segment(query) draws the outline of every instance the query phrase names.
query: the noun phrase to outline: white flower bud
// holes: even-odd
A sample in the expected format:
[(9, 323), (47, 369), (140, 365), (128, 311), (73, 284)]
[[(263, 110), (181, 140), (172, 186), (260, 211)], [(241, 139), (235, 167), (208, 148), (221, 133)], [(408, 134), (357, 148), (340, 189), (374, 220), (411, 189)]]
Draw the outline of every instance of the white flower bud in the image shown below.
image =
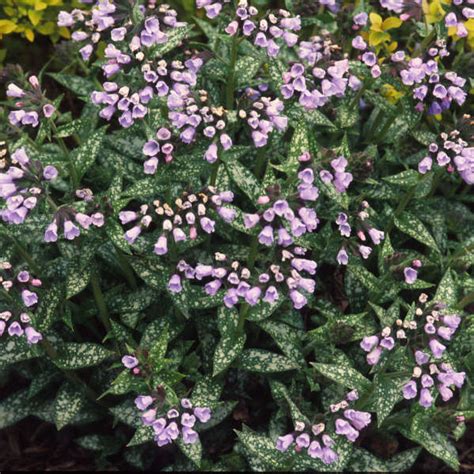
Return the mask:
[(173, 227), (171, 220), (167, 219), (163, 221), (163, 225), (162, 226), (163, 230), (167, 231), (171, 231)]
[(420, 377), (422, 373), (422, 369), (419, 367), (415, 367), (413, 370), (413, 377), (418, 378)]

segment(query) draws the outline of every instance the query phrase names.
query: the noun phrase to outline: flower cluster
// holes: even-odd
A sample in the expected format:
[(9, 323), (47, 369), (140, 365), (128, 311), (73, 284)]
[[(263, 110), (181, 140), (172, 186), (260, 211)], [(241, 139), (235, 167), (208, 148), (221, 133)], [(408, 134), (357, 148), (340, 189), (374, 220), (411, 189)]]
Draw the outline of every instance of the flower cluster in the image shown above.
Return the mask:
[[(279, 44), (280, 40), (290, 48), (296, 45), (298, 41), (297, 31), (301, 30), (301, 20), (299, 16), (292, 17), (289, 11), (281, 9), (275, 12), (271, 12), (264, 18), (257, 20), (258, 13), (258, 9), (253, 6), (250, 6), (248, 0), (239, 0), (235, 13), (235, 17), (225, 28), (226, 33), (232, 36), (242, 33), (244, 37), (252, 39), (254, 45), (265, 50), (269, 57), (277, 57), (281, 48)], [(223, 3), (231, 3), (227, 0), (218, 2), (211, 0), (197, 0), (196, 4), (198, 8), (204, 8), (208, 17), (213, 18), (217, 17), (222, 11)]]
[(142, 119), (147, 115), (148, 111), (146, 106), (153, 96), (152, 87), (145, 87), (131, 94), (128, 87), (119, 87), (116, 82), (105, 82), (103, 85), (104, 91), (96, 91), (92, 92), (91, 97), (92, 102), (96, 105), (100, 105), (104, 106), (99, 113), (100, 118), (110, 121), (114, 114), (118, 110), (120, 114), (118, 121), (122, 127), (127, 128), (133, 125), (137, 119)]
[(474, 5), (472, 0), (453, 0), (452, 5), (452, 10), (445, 16), (444, 21), (445, 26), (448, 28), (448, 36), (452, 36), (457, 39), (469, 37), (471, 41), (474, 36), (473, 28), (474, 20)]
[(285, 131), (288, 125), (288, 118), (283, 114), (284, 108), (283, 102), (279, 98), (273, 99), (262, 95), (262, 89), (265, 90), (268, 85), (262, 84), (258, 90), (251, 88), (245, 89), (245, 96), (250, 98), (252, 102), (248, 112), (242, 109), (239, 110), (239, 117), (246, 120), (252, 131), (251, 133), (253, 142), (256, 148), (264, 147), (268, 142), (269, 136), (275, 129), (281, 132)]
[(204, 424), (208, 422), (211, 418), (211, 411), (209, 407), (194, 407), (191, 401), (185, 398), (181, 399), (179, 408), (172, 408), (165, 413), (167, 414), (158, 415), (159, 408), (153, 406), (157, 398), (147, 395), (146, 396), (140, 395), (135, 400), (135, 405), (142, 413), (141, 420), (145, 426), (151, 426), (154, 432), (154, 439), (159, 448), (171, 443), (180, 437), (184, 444), (195, 444), (199, 439), (199, 433), (194, 429), (197, 421)]
[(15, 100), (13, 105), (14, 109), (9, 112), (8, 118), (10, 123), (14, 126), (28, 126), (37, 127), (41, 117), (49, 118), (52, 117), (56, 110), (55, 106), (46, 98), (41, 90), (38, 78), (32, 74), (25, 83), (24, 86), (20, 87), (14, 83), (10, 83), (7, 88), (6, 93), (7, 97)]
[(282, 452), (287, 451), (293, 444), (296, 452), (300, 452), (305, 448), (309, 457), (321, 459), (325, 464), (331, 464), (335, 462), (339, 459), (338, 455), (333, 449), (335, 442), (327, 432), (327, 426), (331, 421), (335, 414), (341, 411), (343, 415), (337, 415), (334, 424), (336, 434), (344, 436), (351, 442), (355, 442), (359, 435), (359, 431), (369, 425), (371, 421), (371, 417), (370, 413), (355, 410), (350, 408), (350, 403), (358, 399), (358, 395), (357, 390), (353, 390), (346, 395), (346, 399), (336, 404), (330, 405), (330, 413), (327, 413), (325, 418), (330, 418), (329, 423), (328, 421), (315, 424), (308, 426), (302, 422), (296, 422), (294, 431), (284, 436), (279, 437), (276, 444), (276, 449)]
[(153, 201), (155, 216), (151, 215), (151, 206), (145, 204), (140, 206), (138, 211), (127, 210), (119, 213), (119, 219), (124, 226), (133, 222), (133, 227), (126, 231), (124, 236), (128, 243), (133, 244), (144, 229), (148, 229), (152, 224), (162, 232), (154, 247), (154, 252), (158, 255), (164, 255), (168, 253), (168, 239), (171, 235), (175, 244), (189, 239), (193, 240), (198, 237), (198, 228), (207, 234), (215, 232), (215, 221), (209, 217), (208, 211), (213, 208), (225, 222), (231, 222), (235, 217), (236, 211), (224, 205), (232, 202), (234, 195), (229, 191), (217, 192), (216, 188), (210, 186), (196, 194), (184, 193), (181, 197), (176, 199), (173, 208), (168, 204), (157, 200)]
[(435, 58), (438, 56), (439, 52), (438, 48), (434, 48), (431, 54), (432, 58), (425, 61), (421, 57), (411, 58), (400, 72), (401, 79), (404, 84), (413, 88), (413, 98), (418, 101), (415, 107), (419, 112), (427, 109), (428, 114), (433, 115), (439, 114), (450, 108), (453, 102), (457, 103), (459, 106), (463, 105), (466, 99), (467, 95), (463, 89), (467, 80), (461, 77), (454, 71), (440, 72), (438, 63)]
[(304, 41), (299, 44), (298, 55), (302, 62), (293, 64), (283, 75), (283, 84), (281, 88), (281, 93), (285, 99), (297, 98), (300, 105), (309, 110), (320, 108), (328, 103), (332, 97), (344, 97), (348, 86), (352, 89), (358, 89), (361, 85), (360, 80), (349, 72), (349, 59), (333, 59), (340, 51), (340, 47), (332, 43), (330, 39), (319, 36), (313, 36), (310, 41)]
[(418, 171), (423, 174), (431, 170), (434, 162), (441, 167), (446, 167), (449, 172), (453, 172), (456, 169), (464, 181), (469, 185), (474, 184), (474, 147), (470, 147), (468, 142), (463, 139), (460, 131), (456, 129), (448, 133), (444, 132), (440, 134), (441, 142), (439, 145), (434, 142), (428, 146), (429, 154), (422, 159), (418, 165)]
[(84, 207), (83, 212), (68, 206), (64, 206), (56, 210), (52, 221), (45, 230), (44, 237), (44, 242), (56, 242), (58, 239), (58, 230), (62, 227), (64, 238), (68, 240), (73, 240), (81, 235), (81, 229), (86, 230), (92, 227), (100, 228), (104, 226), (105, 222), (105, 217), (98, 204), (94, 202), (94, 197), (91, 190), (87, 189), (80, 189), (76, 191), (76, 196), (84, 201), (80, 207)]
[(20, 224), (24, 222), (29, 212), (37, 206), (39, 198), (44, 194), (45, 188), (45, 183), (54, 180), (58, 175), (58, 171), (54, 166), (50, 165), (43, 167), (41, 163), (37, 160), (31, 160), (23, 147), (16, 150), (11, 156), (11, 164), (6, 171), (0, 173), (0, 198), (5, 201), (6, 208), (0, 210), (0, 217), (4, 222), (12, 224)]
[(11, 262), (0, 262), (0, 281), (3, 292), (0, 293), (0, 338), (5, 332), (11, 337), (15, 336), (18, 337), (25, 336), (28, 344), (36, 344), (42, 340), (42, 336), (32, 325), (32, 313), (38, 305), (39, 298), (36, 290), (42, 286), (41, 280), (32, 276), (28, 271), (24, 270), (15, 273)]
[[(434, 402), (433, 391), (436, 387), (443, 400), (448, 401), (453, 395), (452, 386), (459, 388), (464, 384), (465, 372), (455, 372), (450, 364), (444, 362), (438, 363), (446, 349), (445, 344), (449, 343), (459, 327), (461, 322), (461, 317), (446, 310), (446, 306), (441, 303), (427, 303), (428, 299), (427, 294), (421, 294), (419, 300), (421, 306), (415, 309), (415, 318), (402, 322), (399, 318), (394, 329), (387, 327), (378, 335), (364, 337), (360, 345), (363, 350), (368, 352), (367, 361), (370, 365), (376, 365), (385, 350), (391, 351), (395, 345), (395, 340), (407, 342), (415, 363), (411, 379), (403, 387), (403, 395), (405, 399), (413, 399), (420, 393), (419, 404), (425, 408), (429, 408)], [(439, 382), (437, 388), (435, 384), (435, 379)]]
[[(354, 253), (358, 254), (364, 259), (368, 259), (373, 249), (368, 244), (366, 232), (374, 245), (378, 245), (383, 241), (385, 236), (384, 232), (377, 229), (369, 222), (369, 204), (365, 201), (363, 201), (357, 214), (355, 223), (356, 235), (359, 240), (355, 243), (348, 241), (344, 243), (337, 256), (337, 260), (340, 265), (347, 265), (349, 258), (346, 248), (352, 248)], [(345, 212), (340, 212), (335, 222), (338, 227), (338, 231), (342, 237), (350, 238), (352, 234), (352, 227), (349, 221), (349, 217)]]
[(227, 256), (221, 253), (215, 253), (216, 266), (205, 264), (199, 264), (194, 267), (182, 260), (177, 264), (177, 272), (169, 279), (168, 288), (171, 292), (178, 293), (182, 291), (182, 276), (188, 280), (205, 281), (204, 290), (209, 295), (214, 295), (222, 288), (226, 290), (223, 299), (224, 305), (229, 308), (244, 302), (253, 307), (261, 301), (271, 304), (279, 300), (282, 289), (287, 291), (295, 309), (300, 309), (306, 305), (308, 301), (305, 295), (315, 293), (315, 281), (311, 278), (303, 277), (300, 273), (304, 272), (312, 276), (316, 273), (317, 263), (312, 260), (303, 258), (307, 251), (301, 247), (294, 247), (291, 252), (287, 250), (278, 251), (275, 257), (275, 263), (270, 266), (268, 271), (259, 273), (255, 271), (251, 272), (248, 268), (237, 261), (228, 262)]

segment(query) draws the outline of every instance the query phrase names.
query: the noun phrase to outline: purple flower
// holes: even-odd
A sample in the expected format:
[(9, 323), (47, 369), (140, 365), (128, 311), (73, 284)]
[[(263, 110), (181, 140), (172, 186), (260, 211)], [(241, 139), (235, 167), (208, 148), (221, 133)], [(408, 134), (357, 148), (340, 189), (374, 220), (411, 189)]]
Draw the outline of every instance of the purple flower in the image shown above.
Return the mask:
[(298, 448), (305, 448), (309, 447), (310, 443), (310, 438), (308, 434), (307, 433), (303, 433), (296, 438), (296, 444)]
[(26, 290), (23, 290), (21, 295), (22, 297), (23, 303), (28, 307), (34, 306), (38, 301), (38, 297), (36, 293), (30, 291), (25, 289)]
[(57, 224), (53, 221), (47, 228), (44, 235), (44, 241), (47, 242), (56, 242), (58, 238), (57, 230), (58, 230)]
[(182, 291), (181, 279), (179, 275), (178, 274), (174, 274), (170, 279), (167, 288), (168, 286), (169, 291), (173, 293), (178, 293)]
[(11, 336), (22, 336), (24, 332), (23, 329), (19, 323), (15, 321), (16, 322), (11, 323), (8, 329), (8, 334)]
[(244, 224), (247, 229), (253, 228), (259, 221), (260, 219), (261, 218), (257, 215), (259, 214), (244, 214)]
[(310, 457), (315, 458), (321, 458), (322, 456), (322, 449), (319, 442), (317, 441), (312, 441), (309, 447), (307, 452)]
[(358, 438), (359, 434), (359, 432), (352, 427), (350, 423), (340, 418), (336, 420), (335, 425), (335, 430), (336, 434), (343, 435), (350, 441), (353, 442)]
[(430, 392), (427, 388), (422, 388), (420, 394), (419, 404), (423, 407), (426, 408), (432, 407), (431, 406), (433, 402), (433, 398)]
[(150, 396), (138, 396), (135, 400), (135, 404), (138, 409), (142, 411), (148, 408), (153, 402), (153, 398)]
[(181, 424), (186, 427), (191, 428), (195, 425), (196, 421), (196, 417), (193, 415), (188, 414), (190, 413), (183, 413), (181, 417)]
[(411, 399), (417, 396), (417, 386), (415, 381), (411, 380), (409, 382), (404, 385), (402, 390), (403, 392), (403, 397), (406, 399)]
[(123, 365), (127, 368), (132, 369), (138, 366), (139, 362), (137, 358), (133, 356), (128, 355), (124, 355), (121, 360)]
[(300, 293), (299, 291), (295, 290), (291, 290), (289, 294), (291, 300), (295, 309), (300, 309), (306, 305), (307, 303), (307, 298)]
[(376, 346), (377, 346), (379, 342), (379, 338), (375, 335), (373, 336), (365, 336), (362, 341), (361, 340), (360, 346), (364, 351), (369, 352)]
[(49, 180), (53, 180), (58, 176), (58, 172), (56, 168), (54, 166), (50, 165), (49, 165), (45, 167), (43, 171), (43, 175), (44, 179)]
[(262, 292), (260, 288), (258, 287), (253, 287), (246, 292), (245, 296), (245, 300), (248, 304), (252, 306), (256, 305), (259, 301)]
[(27, 343), (30, 344), (36, 344), (43, 339), (42, 335), (38, 332), (33, 328), (33, 327), (29, 326), (25, 328), (25, 334), (27, 339)]
[(141, 233), (141, 227), (139, 226), (134, 226), (134, 227), (130, 229), (126, 232), (124, 237), (129, 244), (133, 244)]
[(80, 235), (80, 231), (78, 227), (69, 220), (64, 221), (64, 235), (66, 239), (71, 240), (72, 240)]
[(279, 437), (276, 444), (276, 449), (282, 452), (286, 452), (291, 445), (293, 444), (294, 440), (294, 438), (292, 434), (287, 434), (287, 435)]
[(423, 365), (427, 363), (428, 362), (430, 358), (429, 354), (423, 352), (418, 350), (418, 351), (415, 352), (415, 358), (418, 365)]
[(418, 273), (415, 269), (410, 267), (406, 267), (404, 270), (404, 272), (405, 282), (408, 284), (413, 284), (417, 279)]
[(429, 342), (429, 346), (432, 352), (433, 356), (437, 359), (441, 358), (442, 355), (446, 348), (446, 346), (445, 346), (435, 339), (431, 339)]
[(370, 413), (355, 410), (351, 409), (344, 410), (344, 416), (349, 420), (350, 420), (352, 425), (358, 430), (362, 429), (369, 425), (371, 421), (371, 417)]
[(207, 423), (211, 417), (211, 412), (210, 408), (206, 407), (196, 407), (194, 410), (194, 414), (198, 419), (201, 423)]
[(215, 222), (212, 220), (206, 217), (204, 217), (200, 219), (200, 223), (201, 227), (206, 233), (210, 234), (214, 232), (215, 228)]
[(378, 362), (382, 353), (382, 351), (381, 347), (375, 347), (367, 356), (366, 358), (369, 365), (376, 365)]
[(341, 265), (347, 265), (348, 263), (349, 257), (345, 249), (343, 248), (339, 250), (339, 251), (336, 258), (338, 263)]
[(271, 304), (278, 300), (279, 297), (277, 289), (273, 286), (269, 286), (266, 291), (263, 301), (267, 302), (267, 303)]
[(265, 226), (258, 236), (258, 241), (262, 244), (267, 246), (271, 246), (272, 245), (274, 241), (273, 228), (270, 226)]
[(199, 438), (198, 433), (187, 426), (184, 426), (182, 430), (182, 435), (184, 444), (193, 444), (197, 442)]
[(155, 244), (154, 249), (154, 253), (158, 255), (164, 255), (168, 252), (167, 241), (167, 237), (163, 235), (159, 237), (159, 238)]

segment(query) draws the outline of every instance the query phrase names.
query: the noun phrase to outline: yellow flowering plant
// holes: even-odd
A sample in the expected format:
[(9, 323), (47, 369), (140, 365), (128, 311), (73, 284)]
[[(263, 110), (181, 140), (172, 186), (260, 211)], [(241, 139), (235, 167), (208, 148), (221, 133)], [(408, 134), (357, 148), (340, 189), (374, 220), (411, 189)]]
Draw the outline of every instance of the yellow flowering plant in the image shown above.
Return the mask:
[(398, 44), (396, 41), (392, 41), (391, 35), (389, 31), (400, 27), (403, 23), (401, 19), (393, 16), (383, 19), (378, 13), (372, 12), (369, 16), (370, 24), (369, 31), (361, 33), (364, 39), (368, 41), (369, 45), (375, 48), (377, 54), (383, 49), (389, 52), (393, 52), (397, 48)]
[(59, 40), (60, 37), (69, 38), (70, 34), (67, 28), (57, 26), (57, 16), (60, 10), (68, 9), (68, 7), (80, 6), (78, 0), (3, 0), (3, 6), (0, 15), (4, 18), (0, 18), (0, 40), (4, 35), (15, 34), (19, 34), (32, 43), (35, 39), (36, 34), (48, 36), (55, 42)]

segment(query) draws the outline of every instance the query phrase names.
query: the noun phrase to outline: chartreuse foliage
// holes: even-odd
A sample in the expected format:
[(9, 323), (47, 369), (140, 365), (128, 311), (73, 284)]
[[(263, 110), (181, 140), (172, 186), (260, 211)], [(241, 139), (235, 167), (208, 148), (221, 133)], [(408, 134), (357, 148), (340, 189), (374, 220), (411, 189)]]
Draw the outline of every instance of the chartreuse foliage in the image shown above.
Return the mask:
[[(455, 3), (424, 2), (421, 6), (384, 8), (379, 2), (234, 1), (171, 2), (177, 13), (158, 2), (104, 2), (91, 13), (60, 14), (61, 27), (51, 26), (51, 34), (75, 32), (64, 69), (7, 78), (0, 167), (0, 371), (1, 377), (0, 430), (34, 416), (60, 429), (77, 426), (75, 443), (94, 453), (101, 467), (114, 465), (171, 471), (400, 472), (412, 469), (418, 459), (434, 457), (455, 471), (463, 468), (456, 445), (472, 416), (474, 264), (474, 215), (472, 211), (472, 151), (465, 139), (473, 134), (468, 112), (470, 83), (464, 81), (473, 28)], [(63, 4), (47, 0), (23, 7), (38, 33), (51, 8)], [(19, 15), (17, 25), (0, 18), (0, 35), (19, 31), (32, 40), (32, 30)], [(363, 426), (348, 425), (352, 409), (365, 416)], [(320, 448), (296, 438), (304, 432), (322, 444)], [(253, 28), (236, 14), (238, 4), (247, 11)], [(46, 95), (53, 81), (60, 94), (54, 99)], [(386, 439), (394, 448), (390, 456), (380, 447)], [(420, 362), (419, 350), (428, 352), (429, 362)], [(265, 11), (278, 5), (289, 13)], [(7, 3), (6, 13), (11, 18), (14, 8)]]

